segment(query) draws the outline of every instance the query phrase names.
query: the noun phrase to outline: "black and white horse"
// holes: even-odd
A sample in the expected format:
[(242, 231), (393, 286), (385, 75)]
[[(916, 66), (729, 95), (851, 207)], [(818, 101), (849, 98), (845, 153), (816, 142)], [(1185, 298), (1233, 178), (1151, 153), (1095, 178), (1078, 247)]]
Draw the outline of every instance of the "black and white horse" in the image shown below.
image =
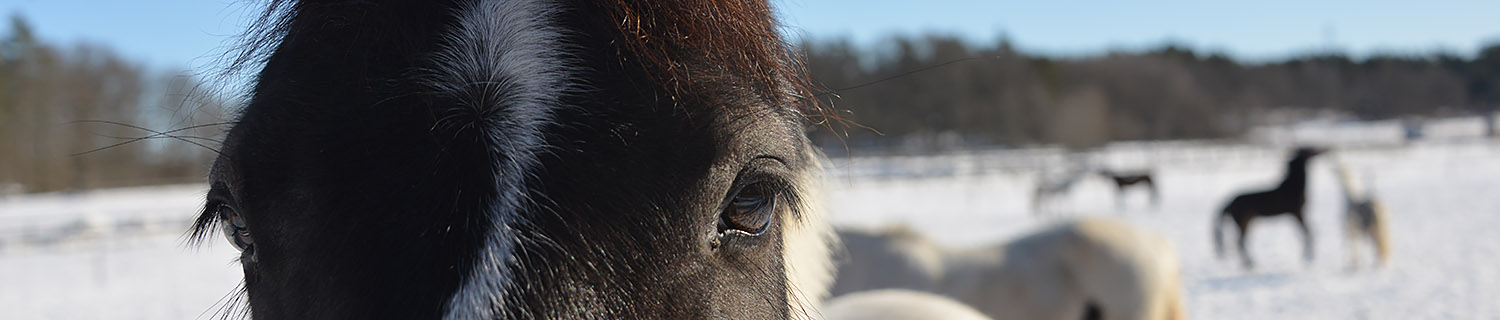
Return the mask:
[(497, 318), (770, 319), (803, 317), (820, 298), (830, 277), (826, 242), (831, 235), (814, 204), (819, 159), (803, 132), (809, 118), (823, 114), (810, 100), (808, 83), (780, 35), (770, 7), (765, 1), (379, 0), (350, 1), (274, 0), (242, 59), (264, 62), (249, 101), (237, 117), (212, 168), (207, 206), (195, 225), (195, 235), (222, 232), (241, 252), (245, 312), (256, 318), (337, 319)]
[(1391, 245), (1389, 237), (1388, 224), (1389, 219), (1385, 205), (1371, 188), (1360, 188), (1356, 186), (1353, 175), (1347, 164), (1339, 158), (1334, 161), (1336, 175), (1340, 184), (1345, 205), (1344, 226), (1346, 255), (1351, 269), (1359, 265), (1359, 249), (1367, 241), (1374, 251), (1374, 262), (1380, 265), (1385, 265), (1389, 260), (1391, 252)]

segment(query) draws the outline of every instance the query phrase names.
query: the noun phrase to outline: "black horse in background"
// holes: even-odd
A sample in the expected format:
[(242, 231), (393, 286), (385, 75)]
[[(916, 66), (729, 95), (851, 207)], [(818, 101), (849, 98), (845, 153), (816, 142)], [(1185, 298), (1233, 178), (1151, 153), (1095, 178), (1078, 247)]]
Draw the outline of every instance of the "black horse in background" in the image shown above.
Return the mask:
[(1296, 148), (1287, 164), (1284, 179), (1275, 189), (1239, 195), (1221, 210), (1213, 225), (1213, 238), (1216, 254), (1223, 259), (1224, 255), (1222, 228), (1226, 217), (1231, 218), (1237, 227), (1238, 233), (1237, 246), (1245, 268), (1253, 268), (1254, 264), (1246, 249), (1246, 237), (1252, 221), (1257, 218), (1288, 214), (1295, 218), (1303, 237), (1305, 259), (1310, 262), (1313, 258), (1313, 240), (1303, 212), (1306, 199), (1308, 162), (1314, 157), (1324, 152), (1324, 149), (1308, 147)]

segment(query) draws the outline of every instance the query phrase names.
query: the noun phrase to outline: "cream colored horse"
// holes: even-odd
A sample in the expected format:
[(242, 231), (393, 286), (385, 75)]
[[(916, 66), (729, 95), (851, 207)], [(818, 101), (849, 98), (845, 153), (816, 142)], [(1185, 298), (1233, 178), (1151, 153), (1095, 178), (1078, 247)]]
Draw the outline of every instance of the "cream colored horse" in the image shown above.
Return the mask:
[(930, 292), (956, 299), (996, 319), (1075, 319), (1090, 318), (1113, 319), (1184, 319), (1178, 261), (1174, 248), (1164, 237), (1113, 220), (1094, 218), (1085, 218), (1052, 227), (1002, 245), (965, 249), (946, 248), (908, 229), (898, 227), (877, 231), (841, 230), (839, 234), (844, 246), (843, 256), (837, 258), (839, 272), (831, 291), (834, 296), (868, 290), (898, 288)]

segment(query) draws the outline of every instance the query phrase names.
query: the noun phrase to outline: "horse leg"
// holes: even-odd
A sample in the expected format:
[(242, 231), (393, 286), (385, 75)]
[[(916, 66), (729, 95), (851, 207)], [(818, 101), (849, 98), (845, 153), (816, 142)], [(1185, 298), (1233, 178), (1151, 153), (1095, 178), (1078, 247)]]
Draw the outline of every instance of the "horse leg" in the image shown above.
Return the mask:
[(1153, 180), (1147, 180), (1146, 182), (1150, 192), (1152, 206), (1155, 210), (1160, 208), (1161, 197), (1159, 191), (1159, 190)]
[(1243, 263), (1244, 268), (1249, 269), (1253, 269), (1254, 265), (1253, 261), (1248, 252), (1246, 244), (1247, 243), (1248, 227), (1251, 220), (1248, 214), (1244, 217), (1237, 215), (1235, 217), (1235, 221), (1239, 231), (1237, 244)]
[(1212, 226), (1212, 232), (1213, 236), (1212, 239), (1216, 256), (1220, 259), (1224, 259), (1224, 241), (1222, 233), (1224, 221), (1222, 220), (1228, 213), (1220, 213), (1215, 219)]
[(1042, 192), (1039, 188), (1033, 195), (1031, 205), (1033, 217), (1037, 217), (1041, 216), (1040, 208), (1042, 207), (1041, 202), (1043, 198)]
[(1124, 199), (1126, 195), (1125, 192), (1125, 188), (1122, 186), (1117, 187), (1116, 198), (1115, 197), (1116, 203), (1117, 211), (1123, 211), (1124, 205)]
[(1355, 246), (1358, 241), (1358, 236), (1355, 236), (1355, 225), (1349, 224), (1348, 220), (1344, 226), (1344, 260), (1346, 260), (1350, 270), (1358, 269), (1359, 265), (1359, 261), (1358, 252), (1355, 252)]
[(1313, 250), (1313, 239), (1309, 229), (1301, 212), (1294, 212), (1293, 216), (1295, 217), (1304, 239), (1304, 258), (1307, 263), (1311, 263), (1314, 257)]
[(1359, 263), (1358, 258), (1358, 244), (1362, 238), (1362, 234), (1358, 233), (1358, 229), (1355, 218), (1355, 212), (1351, 210), (1346, 214), (1344, 227), (1345, 239), (1345, 249), (1349, 270), (1357, 269)]

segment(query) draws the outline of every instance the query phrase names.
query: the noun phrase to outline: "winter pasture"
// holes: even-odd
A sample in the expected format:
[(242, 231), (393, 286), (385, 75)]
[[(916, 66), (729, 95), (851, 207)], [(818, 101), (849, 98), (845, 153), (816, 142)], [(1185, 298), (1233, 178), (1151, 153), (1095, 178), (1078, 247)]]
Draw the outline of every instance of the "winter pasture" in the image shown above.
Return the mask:
[[(1431, 123), (1424, 139), (1404, 144), (1399, 126), (1393, 123), (1327, 124), (1266, 130), (1241, 143), (1165, 142), (1119, 143), (1076, 156), (1052, 148), (954, 152), (930, 156), (843, 157), (830, 160), (826, 202), (837, 225), (871, 227), (904, 222), (951, 246), (979, 245), (1010, 239), (1050, 223), (1080, 215), (1108, 215), (1163, 234), (1174, 242), (1182, 260), (1188, 312), (1194, 319), (1491, 319), (1500, 317), (1500, 191), (1500, 142), (1474, 137), (1479, 127), (1473, 118)], [(191, 319), (212, 316), (238, 284), (240, 273), (233, 250), (216, 236), (201, 247), (187, 247), (183, 234), (202, 203), (202, 184), (0, 197), (0, 319)], [(1337, 149), (1311, 163), (1307, 214), (1316, 244), (1316, 260), (1308, 266), (1300, 258), (1300, 239), (1289, 217), (1258, 220), (1248, 244), (1259, 265), (1249, 272), (1214, 256), (1210, 239), (1212, 216), (1236, 193), (1272, 187), (1279, 181), (1289, 145), (1317, 142)], [(1343, 201), (1331, 167), (1335, 156), (1350, 165), (1360, 185), (1387, 202), (1394, 256), (1387, 267), (1348, 267), (1341, 218)], [(1154, 170), (1163, 200), (1159, 208), (1151, 208), (1143, 191), (1128, 193), (1123, 207), (1117, 208), (1112, 185), (1097, 175), (1088, 176), (1033, 215), (1031, 197), (1039, 175), (1072, 164), (1120, 170)]]

